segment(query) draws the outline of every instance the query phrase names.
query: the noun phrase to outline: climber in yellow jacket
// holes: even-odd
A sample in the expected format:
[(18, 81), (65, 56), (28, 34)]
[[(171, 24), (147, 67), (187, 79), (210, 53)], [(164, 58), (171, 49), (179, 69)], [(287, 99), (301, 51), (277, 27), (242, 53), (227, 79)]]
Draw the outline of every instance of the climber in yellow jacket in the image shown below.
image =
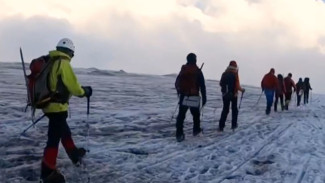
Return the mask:
[(49, 52), (49, 59), (54, 62), (48, 77), (49, 84), (49, 88), (55, 95), (48, 105), (42, 110), (49, 119), (48, 139), (44, 152), (41, 168), (41, 179), (45, 182), (65, 182), (65, 177), (56, 169), (56, 161), (58, 153), (59, 142), (61, 141), (62, 144), (69, 157), (74, 164), (78, 164), (82, 157), (85, 155), (86, 151), (84, 148), (77, 148), (71, 136), (71, 132), (66, 120), (68, 113), (68, 101), (71, 96), (85, 97), (90, 97), (92, 94), (92, 89), (89, 85), (84, 87), (80, 85), (76, 77), (70, 64), (71, 59), (74, 55), (75, 47), (73, 43), (70, 39), (64, 38), (59, 41), (55, 50)]

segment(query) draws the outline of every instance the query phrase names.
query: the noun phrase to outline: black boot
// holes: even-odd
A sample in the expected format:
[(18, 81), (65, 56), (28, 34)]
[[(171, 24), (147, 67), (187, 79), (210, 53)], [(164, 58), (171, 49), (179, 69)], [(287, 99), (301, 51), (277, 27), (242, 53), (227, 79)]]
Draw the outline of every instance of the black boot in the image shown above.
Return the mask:
[(268, 106), (266, 110), (266, 115), (269, 115), (271, 111), (271, 107)]
[(86, 152), (87, 151), (83, 148), (76, 148), (69, 154), (68, 155), (74, 165), (79, 166), (80, 162), (81, 164), (81, 159), (85, 156)]
[(238, 124), (237, 123), (233, 123), (231, 129), (234, 130), (237, 128), (238, 128)]
[(197, 136), (198, 135), (202, 132), (202, 128), (197, 128), (199, 129), (193, 129), (193, 136)]
[(184, 136), (183, 130), (177, 129), (176, 132), (176, 138), (178, 142), (180, 142), (184, 140), (185, 138), (185, 134)]
[(44, 162), (42, 162), (41, 169), (41, 178), (43, 183), (65, 183), (65, 179), (63, 175), (56, 169), (51, 169), (44, 164)]
[(176, 135), (177, 142), (181, 142), (185, 139), (185, 135), (183, 134), (179, 134), (181, 135)]

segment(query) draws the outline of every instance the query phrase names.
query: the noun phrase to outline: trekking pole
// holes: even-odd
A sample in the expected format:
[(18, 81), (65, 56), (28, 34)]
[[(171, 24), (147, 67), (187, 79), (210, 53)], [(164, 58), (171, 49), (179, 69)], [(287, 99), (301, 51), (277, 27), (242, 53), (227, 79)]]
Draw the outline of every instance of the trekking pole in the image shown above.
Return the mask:
[(255, 105), (256, 107), (259, 102), (263, 93), (263, 89)]
[(174, 118), (179, 105), (179, 104), (178, 102), (173, 113), (172, 112), (172, 116), (170, 122), (171, 123)]
[(294, 102), (292, 102), (292, 105), (295, 106), (297, 105), (297, 96), (295, 92), (294, 93)]
[(217, 106), (214, 110), (214, 114), (215, 114), (218, 107)]
[(244, 93), (245, 92), (242, 92), (240, 101), (239, 105), (239, 109), (240, 109), (243, 97)]
[[(89, 141), (90, 127), (89, 123), (88, 119), (89, 121), (90, 107), (90, 96), (87, 96), (87, 112), (86, 125), (87, 129), (86, 144), (86, 148), (85, 148), (88, 153), (90, 152), (89, 147)], [(90, 177), (87, 165), (85, 163), (84, 166), (84, 170), (86, 174), (87, 178), (87, 183), (90, 183)]]
[(203, 117), (203, 113), (204, 105), (203, 105), (200, 110), (201, 116), (201, 121)]
[[(310, 103), (312, 103), (312, 90), (309, 92), (311, 92)], [(308, 97), (309, 97), (309, 96), (308, 95)]]
[(90, 108), (90, 96), (87, 96), (87, 112), (86, 125), (87, 129), (86, 144), (86, 149), (89, 153), (89, 146), (88, 148), (89, 144), (89, 136), (90, 126), (88, 120), (89, 120)]
[(35, 121), (24, 130), (20, 135), (24, 135), (23, 134), (27, 132), (25, 131), (27, 131), (33, 126), (37, 123), (46, 116), (45, 115), (44, 113), (42, 116)]
[(88, 118), (90, 111), (90, 97), (87, 97), (87, 118)]

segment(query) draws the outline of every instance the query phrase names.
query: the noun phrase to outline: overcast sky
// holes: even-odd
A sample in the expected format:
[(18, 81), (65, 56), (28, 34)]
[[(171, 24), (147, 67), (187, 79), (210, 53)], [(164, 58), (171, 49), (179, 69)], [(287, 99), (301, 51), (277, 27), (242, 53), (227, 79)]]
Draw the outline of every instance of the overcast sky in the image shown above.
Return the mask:
[(320, 0), (68, 0), (0, 0), (0, 61), (13, 62), (19, 61), (19, 46), (23, 48), (26, 61), (44, 54), (53, 49), (61, 38), (66, 37), (72, 39), (76, 47), (76, 51), (72, 63), (74, 67), (95, 67), (100, 69), (115, 70), (123, 69), (127, 72), (154, 74), (163, 74), (178, 73), (182, 64), (186, 63), (186, 55), (191, 52), (197, 53), (198, 64), (205, 63), (203, 71), (206, 78), (219, 80), (221, 75), (231, 60), (236, 60), (238, 65), (241, 83), (250, 85), (259, 86), (262, 78), (271, 68), (275, 68), (276, 74), (280, 73), (286, 75), (291, 72), (295, 81), (300, 77), (310, 77), (311, 84), (315, 92), (325, 93), (324, 75), (325, 76), (325, 3)]

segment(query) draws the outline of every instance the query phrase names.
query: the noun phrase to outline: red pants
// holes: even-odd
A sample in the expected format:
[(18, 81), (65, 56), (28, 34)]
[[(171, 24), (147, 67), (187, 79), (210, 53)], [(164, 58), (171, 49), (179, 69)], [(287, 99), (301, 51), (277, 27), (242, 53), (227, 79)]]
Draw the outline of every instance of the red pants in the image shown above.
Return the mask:
[(46, 115), (49, 119), (48, 136), (47, 144), (44, 150), (43, 162), (47, 167), (51, 169), (55, 169), (56, 167), (56, 161), (58, 153), (58, 149), (60, 140), (65, 149), (68, 154), (70, 153), (76, 148), (71, 136), (71, 132), (66, 120), (66, 119), (68, 115), (66, 111), (65, 112), (51, 113), (46, 114)]

